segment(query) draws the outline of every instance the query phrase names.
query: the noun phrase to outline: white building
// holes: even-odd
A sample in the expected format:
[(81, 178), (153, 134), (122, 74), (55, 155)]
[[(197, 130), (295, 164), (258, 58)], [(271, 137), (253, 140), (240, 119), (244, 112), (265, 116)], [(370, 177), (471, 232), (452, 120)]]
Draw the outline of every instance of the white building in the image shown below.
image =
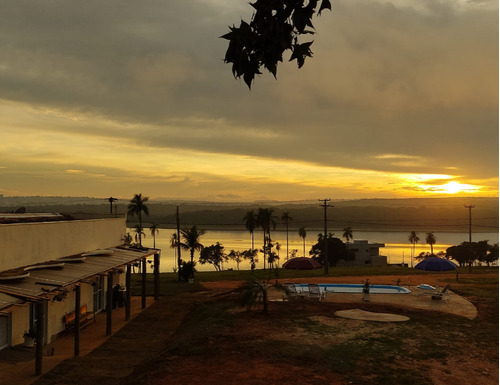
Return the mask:
[(349, 264), (353, 264), (359, 266), (387, 266), (387, 257), (380, 255), (380, 248), (385, 247), (385, 244), (381, 243), (368, 242), (367, 240), (354, 240), (349, 246), (349, 250), (353, 253), (355, 258), (354, 261), (350, 261)]
[[(130, 282), (131, 266), (140, 262), (145, 267), (147, 257), (155, 255), (155, 279), (158, 275), (159, 249), (139, 249), (125, 246), (123, 240), (126, 233), (126, 217), (114, 218), (114, 217), (79, 220), (59, 214), (26, 214), (0, 214), (0, 349), (25, 343), (25, 338), (37, 332), (37, 341), (43, 341), (36, 346), (37, 366), (41, 364), (43, 346), (54, 340), (59, 333), (67, 329), (71, 319), (89, 319), (98, 312), (106, 310), (108, 314), (107, 333), (111, 334), (112, 288), (117, 284), (127, 288), (125, 299), (126, 315), (130, 317)], [(79, 328), (75, 328), (75, 342)], [(143, 299), (145, 305), (145, 290), (143, 290)]]

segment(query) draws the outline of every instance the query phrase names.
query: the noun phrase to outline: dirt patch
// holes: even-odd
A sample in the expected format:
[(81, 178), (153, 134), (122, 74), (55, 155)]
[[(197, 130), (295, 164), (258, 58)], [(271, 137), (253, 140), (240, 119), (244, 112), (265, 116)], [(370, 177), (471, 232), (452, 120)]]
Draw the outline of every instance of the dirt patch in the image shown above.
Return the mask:
[(404, 322), (409, 320), (409, 317), (399, 315), (395, 314), (385, 313), (380, 313), (364, 311), (359, 309), (351, 309), (349, 310), (343, 310), (335, 312), (335, 315), (344, 318), (360, 320), (364, 321), (387, 322)]
[[(396, 313), (411, 318), (408, 322), (377, 323), (335, 317), (335, 312), (352, 309), (353, 304), (305, 301), (273, 302), (269, 304), (269, 314), (263, 314), (260, 306), (249, 311), (238, 306), (238, 293), (229, 294), (240, 283), (229, 285), (224, 281), (216, 291), (218, 295), (191, 293), (179, 298), (163, 298), (158, 304), (144, 311), (143, 316), (125, 327), (120, 334), (86, 357), (66, 361), (57, 370), (45, 375), (38, 385), (59, 384), (100, 383), (123, 385), (201, 384), (206, 385), (235, 384), (282, 384), (433, 385), (453, 384), (458, 385), (486, 385), (498, 383), (498, 304), (491, 300), (477, 297), (479, 316), (473, 321), (462, 317), (417, 309), (402, 308), (369, 302), (355, 305), (365, 312)], [(93, 371), (98, 365), (106, 366), (110, 371), (98, 370), (94, 377)]]
[(198, 385), (243, 384), (250, 385), (273, 384), (280, 385), (323, 384), (340, 385), (345, 383), (341, 376), (331, 372), (319, 373), (315, 369), (283, 363), (270, 363), (256, 357), (251, 360), (244, 360), (223, 354), (215, 358), (210, 358), (201, 362), (199, 360), (179, 359), (172, 362), (172, 369), (155, 375), (154, 385), (187, 384)]

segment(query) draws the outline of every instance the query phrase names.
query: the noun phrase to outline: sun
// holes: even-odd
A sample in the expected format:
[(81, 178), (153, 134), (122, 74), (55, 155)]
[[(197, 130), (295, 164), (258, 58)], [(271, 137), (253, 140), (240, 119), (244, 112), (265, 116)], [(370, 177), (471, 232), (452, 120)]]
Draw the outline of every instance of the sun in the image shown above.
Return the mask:
[(463, 184), (455, 181), (451, 181), (440, 186), (437, 186), (433, 189), (435, 193), (451, 194), (464, 193), (473, 193), (478, 191), (480, 187), (468, 184)]

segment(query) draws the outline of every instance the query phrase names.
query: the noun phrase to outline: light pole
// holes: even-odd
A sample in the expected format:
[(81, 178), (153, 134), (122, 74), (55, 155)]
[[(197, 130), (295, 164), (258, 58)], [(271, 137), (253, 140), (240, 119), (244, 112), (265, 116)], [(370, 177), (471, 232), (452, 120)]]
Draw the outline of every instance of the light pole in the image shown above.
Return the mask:
[(471, 214), (472, 208), (476, 207), (473, 205), (465, 205), (465, 208), (467, 208), (469, 212), (469, 272), (471, 272), (472, 262), (472, 227)]

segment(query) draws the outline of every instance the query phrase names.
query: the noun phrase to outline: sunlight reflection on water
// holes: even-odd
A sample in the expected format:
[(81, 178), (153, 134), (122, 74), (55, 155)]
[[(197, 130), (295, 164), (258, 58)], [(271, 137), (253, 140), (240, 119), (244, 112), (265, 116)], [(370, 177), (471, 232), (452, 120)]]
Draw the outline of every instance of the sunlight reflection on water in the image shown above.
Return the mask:
[[(353, 232), (354, 239), (378, 243), (384, 243), (385, 247), (380, 249), (380, 254), (388, 257), (388, 263), (406, 263), (411, 266), (410, 260), (412, 252), (412, 244), (408, 242), (409, 232), (363, 232)], [(206, 246), (219, 242), (224, 246), (226, 253), (232, 249), (241, 251), (251, 248), (251, 234), (245, 231), (229, 230), (207, 230), (206, 234), (202, 236), (201, 243)], [(177, 258), (174, 249), (170, 248), (170, 239), (176, 229), (162, 229), (156, 237), (156, 247), (162, 249), (160, 271), (165, 272), (172, 272)], [(437, 242), (434, 246), (434, 252), (445, 251), (450, 246), (459, 244), (469, 239), (469, 233), (447, 232), (435, 232)], [(286, 231), (275, 231), (271, 233), (273, 242), (279, 242), (281, 246), (279, 253), (280, 257), (280, 265), (287, 259)], [(290, 231), (288, 235), (289, 239), (288, 246), (289, 252), (297, 250), (296, 256), (303, 256), (303, 242), (296, 231)], [(498, 233), (473, 233), (472, 237), (473, 241), (488, 240), (490, 244), (499, 243)], [(307, 235), (305, 243), (306, 257), (311, 248), (317, 241), (318, 232), (310, 231)], [(430, 252), (430, 246), (425, 243), (425, 233), (419, 233), (420, 240), (415, 249), (415, 255), (424, 252)], [(254, 242), (255, 248), (260, 248), (263, 241), (262, 231), (255, 231), (254, 236)], [(146, 238), (142, 240), (145, 247), (153, 247), (153, 238), (145, 227)], [(214, 267), (210, 265), (202, 265), (198, 263), (196, 267), (198, 271), (213, 271)], [(224, 269), (236, 269), (236, 262), (232, 261), (224, 264)], [(243, 261), (240, 265), (240, 270), (250, 269), (249, 261)], [(262, 254), (259, 254), (257, 268), (263, 268)], [(181, 254), (183, 259), (189, 259), (189, 252), (182, 251)], [(199, 254), (195, 254), (195, 261), (199, 255)], [(133, 230), (128, 229), (132, 235)], [(340, 233), (334, 235), (339, 236)]]

